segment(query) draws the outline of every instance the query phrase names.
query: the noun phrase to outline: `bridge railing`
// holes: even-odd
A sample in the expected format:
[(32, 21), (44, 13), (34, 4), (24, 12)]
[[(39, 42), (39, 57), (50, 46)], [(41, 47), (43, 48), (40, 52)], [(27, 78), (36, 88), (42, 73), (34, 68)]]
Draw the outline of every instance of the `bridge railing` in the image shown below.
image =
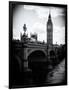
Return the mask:
[(37, 44), (42, 45), (46, 45), (46, 43), (38, 41), (33, 42), (35, 41), (31, 41), (27, 43), (30, 44)]

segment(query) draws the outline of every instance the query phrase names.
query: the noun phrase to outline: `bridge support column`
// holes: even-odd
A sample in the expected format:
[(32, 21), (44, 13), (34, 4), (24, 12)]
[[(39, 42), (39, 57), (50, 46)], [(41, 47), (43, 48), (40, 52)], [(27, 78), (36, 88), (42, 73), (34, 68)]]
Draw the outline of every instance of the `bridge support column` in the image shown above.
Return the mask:
[(28, 65), (27, 54), (27, 49), (25, 47), (23, 51), (24, 55), (23, 53), (24, 64), (23, 62), (24, 66), (23, 64), (25, 72), (27, 69), (28, 71)]
[(24, 71), (31, 71), (31, 69), (29, 69), (28, 64), (28, 60), (24, 60)]
[(25, 70), (28, 69), (28, 60), (24, 60), (24, 68)]

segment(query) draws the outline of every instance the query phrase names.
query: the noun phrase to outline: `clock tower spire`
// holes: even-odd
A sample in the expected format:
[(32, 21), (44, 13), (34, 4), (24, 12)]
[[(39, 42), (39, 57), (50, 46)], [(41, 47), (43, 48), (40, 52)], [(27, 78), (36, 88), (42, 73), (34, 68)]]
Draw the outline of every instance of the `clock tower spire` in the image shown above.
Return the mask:
[(53, 25), (50, 12), (49, 13), (47, 24), (47, 44), (53, 44)]

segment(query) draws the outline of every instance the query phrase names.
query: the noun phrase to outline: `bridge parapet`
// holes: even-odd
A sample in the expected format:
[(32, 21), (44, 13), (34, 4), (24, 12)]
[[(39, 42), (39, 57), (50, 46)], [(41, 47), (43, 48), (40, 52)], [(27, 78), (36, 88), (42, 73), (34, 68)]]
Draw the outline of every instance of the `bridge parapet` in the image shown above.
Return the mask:
[(40, 44), (32, 43), (34, 44), (30, 43), (25, 44), (23, 45), (29, 48), (42, 48), (46, 49), (47, 47), (47, 45), (45, 44)]

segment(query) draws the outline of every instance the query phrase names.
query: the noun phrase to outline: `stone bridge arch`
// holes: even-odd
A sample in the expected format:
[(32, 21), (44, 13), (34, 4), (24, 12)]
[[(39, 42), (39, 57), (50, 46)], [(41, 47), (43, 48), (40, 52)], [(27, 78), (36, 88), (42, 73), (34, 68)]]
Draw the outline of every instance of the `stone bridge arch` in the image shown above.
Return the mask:
[(41, 50), (35, 50), (31, 52), (30, 52), (28, 56), (28, 67), (32, 69), (35, 68), (33, 69), (43, 68), (43, 65), (47, 62), (47, 58), (46, 53)]
[(50, 50), (49, 54), (50, 52), (50, 56), (54, 56), (55, 55), (55, 51), (54, 50)]
[(29, 55), (35, 52), (39, 51), (44, 53), (47, 58), (47, 51), (46, 53), (45, 49), (29, 49), (27, 52), (27, 60), (29, 56)]

